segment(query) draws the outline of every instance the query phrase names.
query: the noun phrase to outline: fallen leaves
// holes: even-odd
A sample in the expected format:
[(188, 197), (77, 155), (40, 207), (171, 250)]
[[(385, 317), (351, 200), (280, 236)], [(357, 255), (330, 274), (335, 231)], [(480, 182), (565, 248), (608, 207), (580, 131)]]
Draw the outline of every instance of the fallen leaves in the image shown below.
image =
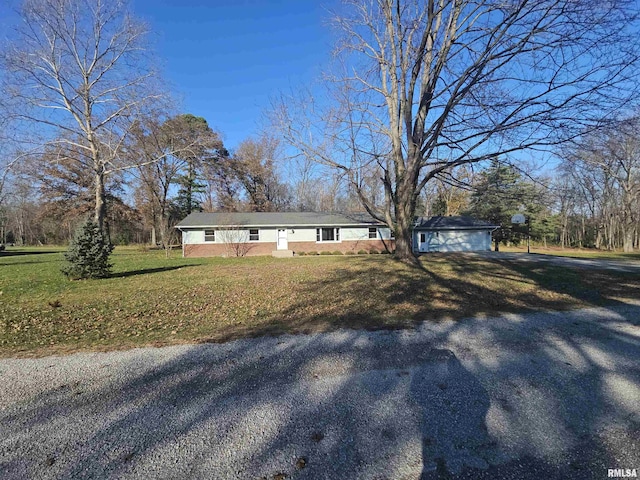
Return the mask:
[[(221, 341), (246, 336), (292, 332), (314, 332), (342, 328), (390, 328), (407, 327), (426, 319), (457, 318), (478, 314), (490, 315), (500, 310), (575, 308), (606, 297), (607, 293), (640, 297), (637, 279), (612, 274), (580, 275), (569, 269), (540, 268), (533, 273), (502, 262), (441, 255), (423, 259), (424, 270), (413, 269), (384, 256), (363, 257), (275, 259), (264, 258), (224, 259), (196, 259), (199, 264), (168, 272), (141, 274), (97, 281), (69, 282), (59, 275), (56, 262), (39, 263), (29, 275), (20, 276), (17, 271), (25, 266), (6, 264), (0, 272), (0, 283), (3, 287), (3, 306), (0, 312), (0, 353), (8, 354), (48, 345), (69, 349), (101, 348), (200, 341)], [(151, 252), (134, 252), (119, 256), (117, 249), (114, 258), (120, 271), (154, 269), (183, 260), (158, 258)]]

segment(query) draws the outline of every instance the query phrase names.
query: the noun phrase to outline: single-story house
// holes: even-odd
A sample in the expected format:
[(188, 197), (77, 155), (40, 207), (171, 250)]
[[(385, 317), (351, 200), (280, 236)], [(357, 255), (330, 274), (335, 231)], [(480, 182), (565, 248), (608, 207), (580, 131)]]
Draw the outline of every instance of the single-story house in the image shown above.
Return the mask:
[(295, 252), (348, 251), (357, 252), (362, 250), (393, 251), (394, 242), (391, 230), (383, 224), (364, 214), (336, 214), (305, 212), (285, 212), (237, 213), (192, 213), (175, 226), (182, 232), (183, 257), (263, 255), (290, 256)]
[[(393, 251), (395, 247), (393, 232), (385, 225), (366, 214), (341, 214), (306, 212), (281, 212), (235, 213), (192, 213), (175, 226), (182, 232), (183, 257), (266, 255), (290, 256), (294, 253), (332, 251), (348, 252), (371, 251)], [(440, 251), (475, 251), (491, 249), (491, 231), (498, 227), (467, 217), (433, 217), (429, 219), (420, 217), (415, 222), (413, 244), (416, 253)]]
[(492, 232), (499, 227), (484, 221), (465, 216), (435, 216), (430, 218), (418, 217), (414, 225), (412, 244), (416, 253), (441, 252), (486, 251), (491, 251)]

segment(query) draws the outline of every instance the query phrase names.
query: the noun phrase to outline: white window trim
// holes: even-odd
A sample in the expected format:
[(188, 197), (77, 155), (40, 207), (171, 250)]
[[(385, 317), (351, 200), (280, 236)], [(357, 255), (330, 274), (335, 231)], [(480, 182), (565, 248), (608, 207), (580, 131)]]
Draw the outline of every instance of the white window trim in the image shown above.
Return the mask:
[[(378, 228), (376, 227), (368, 227), (367, 234), (367, 239), (371, 240), (375, 240), (379, 239), (380, 234)], [(375, 229), (375, 237), (371, 237), (371, 230), (372, 230)]]
[[(256, 228), (250, 228), (249, 231), (249, 242), (259, 242), (260, 240), (260, 229)], [(257, 239), (253, 239), (251, 238), (252, 234), (251, 231), (254, 230), (257, 232)]]
[[(340, 234), (340, 227), (317, 227), (316, 230), (316, 243), (340, 243), (342, 242), (342, 238)], [(338, 240), (322, 240), (322, 230), (324, 229), (328, 229), (330, 228), (334, 230), (334, 238), (338, 238)]]
[[(216, 243), (216, 230), (214, 229), (205, 229), (203, 233), (204, 233), (204, 243)], [(213, 240), (207, 240), (207, 237), (209, 236), (213, 236)], [(206, 231), (213, 232), (213, 234), (212, 235), (207, 235)]]

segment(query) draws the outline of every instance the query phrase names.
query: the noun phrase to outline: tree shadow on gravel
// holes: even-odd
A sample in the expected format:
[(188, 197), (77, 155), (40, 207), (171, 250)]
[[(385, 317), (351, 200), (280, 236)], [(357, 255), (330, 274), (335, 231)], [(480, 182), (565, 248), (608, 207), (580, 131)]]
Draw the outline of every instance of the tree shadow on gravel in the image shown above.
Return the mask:
[[(600, 296), (571, 282), (573, 273), (514, 267), (501, 261), (489, 263), (449, 259), (452, 277), (441, 269), (396, 268), (389, 264), (360, 261), (355, 268), (335, 269), (331, 276), (310, 284), (281, 316), (282, 328), (297, 331), (341, 328), (416, 328), (368, 333), (358, 330), (343, 330), (326, 335), (273, 337), (227, 343), (66, 357), (61, 368), (54, 358), (0, 361), (4, 382), (0, 389), (0, 478), (286, 478), (312, 479), (375, 478), (604, 478), (607, 468), (636, 467), (640, 420), (636, 392), (640, 392), (640, 342), (638, 310), (611, 299), (603, 283), (595, 280)], [(601, 320), (595, 313), (513, 314), (503, 318), (417, 324), (428, 318), (459, 318), (470, 314), (490, 316), (495, 312), (569, 308), (573, 298), (594, 305), (606, 303), (620, 309)], [(557, 292), (559, 297), (539, 295), (533, 290), (501, 297), (487, 284), (496, 278), (527, 283)]]
[(640, 341), (637, 307), (618, 312), (512, 315), (502, 319), (426, 324), (415, 330), (374, 332), (342, 331), (316, 336), (289, 336), (156, 350), (152, 349), (33, 360), (7, 360), (0, 362), (5, 385), (1, 391), (0, 432), (0, 478), (293, 478), (297, 479), (446, 478), (525, 478), (604, 479), (607, 468), (636, 467), (640, 414), (635, 393), (640, 391)]

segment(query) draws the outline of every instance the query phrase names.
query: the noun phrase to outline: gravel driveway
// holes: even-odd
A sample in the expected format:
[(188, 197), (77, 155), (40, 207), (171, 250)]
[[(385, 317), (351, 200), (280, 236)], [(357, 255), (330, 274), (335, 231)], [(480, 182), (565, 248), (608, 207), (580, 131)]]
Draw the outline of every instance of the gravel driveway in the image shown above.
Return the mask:
[(225, 344), (139, 349), (123, 352), (79, 354), (63, 357), (0, 360), (0, 479), (81, 478), (122, 478), (311, 479), (525, 478), (606, 479), (608, 468), (640, 468), (640, 302), (627, 302), (610, 307), (559, 313), (512, 315), (495, 318), (424, 324), (415, 330), (370, 332), (347, 331), (305, 336), (286, 336), (238, 341)]
[(578, 258), (558, 256), (543, 254), (529, 254), (517, 252), (492, 252), (484, 252), (468, 253), (465, 255), (472, 255), (490, 258), (499, 258), (526, 263), (549, 263), (555, 265), (573, 268), (592, 269), (600, 269), (631, 273), (640, 273), (640, 261), (634, 260), (616, 260), (596, 258)]

